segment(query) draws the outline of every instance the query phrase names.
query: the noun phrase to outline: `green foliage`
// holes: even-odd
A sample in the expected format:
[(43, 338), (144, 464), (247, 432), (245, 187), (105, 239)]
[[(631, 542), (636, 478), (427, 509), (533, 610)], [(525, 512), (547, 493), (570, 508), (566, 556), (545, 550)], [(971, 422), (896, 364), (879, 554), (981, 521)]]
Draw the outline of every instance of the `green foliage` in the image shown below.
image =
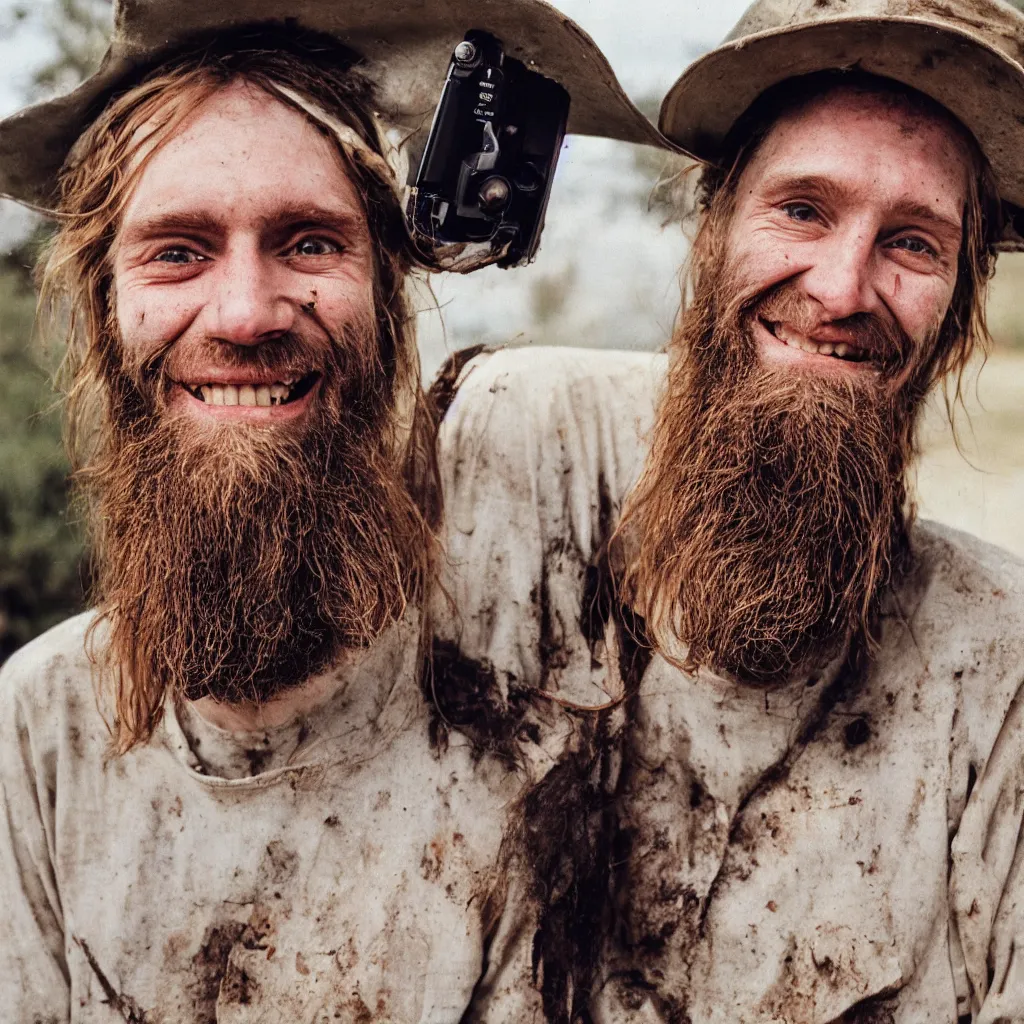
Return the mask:
[[(19, 646), (58, 621), (81, 609), (83, 602), (83, 548), (80, 532), (67, 522), (67, 467), (61, 443), (59, 415), (50, 382), (53, 369), (35, 355), (32, 341), (36, 299), (31, 286), (31, 268), (49, 228), (42, 224), (0, 258), (0, 663)], [(72, 89), (97, 66), (108, 43), (111, 19), (111, 0), (34, 0), (15, 4), (0, 15), (0, 32), (15, 34), (33, 28), (44, 33), (54, 46), (51, 58), (34, 71), (27, 98), (38, 99)]]
[(52, 373), (31, 353), (35, 299), (23, 273), (7, 268), (0, 270), (0, 662), (25, 641), (83, 607), (81, 536), (67, 523), (67, 467), (60, 442), (59, 416), (50, 382)]

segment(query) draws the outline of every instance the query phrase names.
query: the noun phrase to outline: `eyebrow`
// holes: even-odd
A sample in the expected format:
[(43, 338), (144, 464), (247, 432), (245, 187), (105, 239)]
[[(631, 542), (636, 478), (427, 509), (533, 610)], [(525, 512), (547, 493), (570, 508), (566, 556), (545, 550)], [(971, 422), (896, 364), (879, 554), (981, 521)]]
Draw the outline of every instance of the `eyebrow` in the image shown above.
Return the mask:
[[(345, 235), (355, 235), (364, 227), (365, 219), (360, 212), (340, 209), (336, 207), (312, 203), (291, 205), (278, 208), (271, 216), (260, 218), (258, 224), (260, 232), (272, 235), (318, 227), (326, 227)], [(136, 241), (178, 235), (186, 237), (209, 237), (223, 232), (222, 221), (208, 212), (183, 210), (140, 219), (123, 226), (123, 240)]]
[(345, 234), (352, 234), (363, 228), (366, 222), (361, 211), (343, 209), (314, 203), (284, 206), (275, 212), (273, 216), (261, 220), (261, 229), (270, 232), (286, 230), (299, 230), (312, 227), (322, 226), (331, 228)]
[(900, 202), (894, 206), (893, 211), (895, 215), (913, 220), (924, 220), (947, 229), (952, 233), (960, 234), (962, 230), (962, 221), (955, 221), (939, 213), (932, 208), (924, 204), (909, 202)]
[[(762, 190), (768, 193), (791, 189), (817, 195), (828, 201), (837, 202), (847, 194), (847, 189), (828, 178), (816, 175), (803, 175), (791, 176), (780, 174), (774, 177), (768, 177), (762, 185)], [(962, 222), (953, 220), (926, 204), (900, 200), (891, 208), (890, 213), (895, 217), (927, 222), (937, 228), (959, 236), (962, 231)]]

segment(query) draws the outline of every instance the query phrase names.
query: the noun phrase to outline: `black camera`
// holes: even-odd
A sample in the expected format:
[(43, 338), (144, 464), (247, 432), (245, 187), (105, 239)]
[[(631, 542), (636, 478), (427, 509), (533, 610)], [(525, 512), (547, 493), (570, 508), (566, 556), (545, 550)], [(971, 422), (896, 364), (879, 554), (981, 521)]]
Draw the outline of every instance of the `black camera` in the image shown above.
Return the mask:
[(532, 260), (538, 248), (548, 198), (568, 116), (570, 98), (564, 87), (505, 55), (500, 41), (487, 33), (473, 29), (455, 49), (406, 211), (414, 234), (430, 247), (439, 266), (464, 272), (492, 263), (509, 268)]

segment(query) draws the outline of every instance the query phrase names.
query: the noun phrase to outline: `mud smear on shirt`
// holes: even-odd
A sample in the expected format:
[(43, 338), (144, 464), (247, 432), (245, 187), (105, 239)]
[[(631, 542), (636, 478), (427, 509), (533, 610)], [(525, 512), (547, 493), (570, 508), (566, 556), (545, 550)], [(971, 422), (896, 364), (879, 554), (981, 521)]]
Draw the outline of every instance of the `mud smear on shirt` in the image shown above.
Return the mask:
[[(636, 731), (639, 686), (652, 656), (642, 621), (617, 599), (622, 555), (607, 544), (597, 550), (585, 573), (580, 627), (597, 660), (597, 646), (613, 628), (619, 652), (619, 669), (626, 696), (618, 728), (610, 726), (613, 711), (602, 712), (587, 730), (578, 751), (556, 767), (525, 800), (520, 846), (538, 916), (533, 943), (534, 980), (541, 989), (546, 1019), (554, 1024), (588, 1018), (591, 991), (609, 952), (616, 947), (614, 983), (624, 1006), (638, 1009), (649, 1001), (665, 1021), (689, 1021), (689, 978), (695, 951), (710, 939), (707, 930), (708, 911), (733, 878), (743, 879), (746, 860), (754, 856), (754, 841), (747, 819), (759, 795), (785, 782), (802, 751), (832, 724), (832, 711), (862, 689), (870, 666), (865, 645), (856, 641), (833, 682), (822, 690), (815, 709), (786, 753), (761, 776), (742, 800), (730, 822), (717, 822), (716, 803), (695, 775), (687, 783), (694, 840), (719, 843), (724, 853), (719, 870), (703, 893), (672, 881), (672, 872), (653, 872), (641, 881), (629, 866), (656, 849), (669, 857), (674, 846), (669, 830), (630, 816), (628, 794), (634, 791), (645, 764)], [(851, 1009), (844, 1023), (883, 1024), (892, 1018), (886, 998), (877, 996)], [(842, 741), (847, 751), (867, 749), (875, 726), (869, 715), (860, 715), (842, 726)], [(792, 997), (777, 1012), (787, 1019), (802, 1019)], [(822, 960), (819, 973), (825, 985), (838, 968)], [(616, 777), (611, 765), (624, 765)]]
[[(453, 727), (465, 733), (472, 742), (477, 757), (490, 752), (510, 764), (518, 763), (516, 740), (524, 727), (524, 718), (530, 704), (530, 694), (512, 678), (503, 691), (493, 665), (486, 660), (474, 659), (463, 652), (458, 643), (446, 638), (434, 636), (424, 657), (421, 675), (421, 688), (430, 710), (430, 738), (432, 747), (444, 751)], [(427, 393), (427, 403), (436, 432), (456, 397), (464, 369), (478, 354), (489, 350), (483, 345), (475, 345), (454, 353), (443, 363)], [(493, 603), (475, 612), (479, 619), (494, 615), (496, 607)]]
[(88, 963), (104, 994), (106, 1003), (123, 1018), (126, 1024), (147, 1024), (149, 1018), (134, 999), (126, 994), (118, 992), (101, 968), (87, 943), (81, 938), (74, 936), (74, 941), (82, 951)]
[[(615, 951), (622, 970), (614, 983), (623, 1004), (651, 1002), (666, 1020), (688, 1020), (694, 965), (714, 957), (711, 911), (734, 884), (742, 884), (758, 866), (758, 858), (764, 856), (764, 835), (785, 855), (786, 831), (777, 814), (758, 812), (759, 799), (780, 787), (790, 787), (796, 795), (803, 788), (790, 782), (796, 764), (808, 746), (820, 739), (850, 753), (867, 748), (873, 731), (870, 716), (862, 714), (849, 720), (838, 710), (866, 687), (872, 665), (863, 644), (855, 642), (832, 682), (826, 686), (798, 734), (779, 759), (764, 770), (740, 801), (719, 841), (718, 869), (703, 892), (678, 892), (664, 880), (672, 875), (671, 860), (657, 864), (658, 836), (652, 832), (642, 809), (635, 822), (624, 816), (619, 826), (632, 824), (631, 839), (640, 846), (641, 870), (628, 847), (617, 861), (623, 866), (614, 883)], [(851, 965), (809, 954), (815, 971), (810, 975), (797, 969), (795, 944), (781, 963), (780, 973), (756, 1011), (773, 1019), (801, 1021), (814, 1017), (817, 986), (842, 987), (842, 973)], [(714, 834), (714, 799), (694, 780), (688, 802), (696, 818), (688, 831), (696, 843), (712, 842)], [(839, 1020), (844, 1024), (889, 1024), (892, 1020), (891, 992), (880, 992), (850, 1008)], [(654, 794), (657, 788), (645, 777), (641, 758), (626, 745), (623, 789), (632, 795), (624, 809), (636, 801), (636, 792)], [(678, 832), (686, 824), (681, 820), (672, 827)]]
[(260, 1002), (260, 984), (234, 956), (235, 951), (265, 951), (268, 960), (274, 953), (273, 941), (275, 908), (271, 901), (279, 896), (278, 889), (294, 878), (298, 868), (298, 856), (279, 841), (267, 844), (258, 873), (258, 889), (265, 892), (270, 898), (253, 899), (247, 920), (228, 919), (215, 922), (206, 928), (200, 947), (192, 959), (189, 992), (196, 1014), (196, 1024), (216, 1024), (218, 1005), (251, 1006)]
[(577, 715), (575, 749), (566, 756), (525, 796), (506, 837), (504, 854), (509, 870), (522, 870), (537, 914), (532, 953), (533, 981), (540, 987), (546, 1020), (557, 1023), (590, 1019), (589, 1004), (611, 922), (609, 898), (618, 861), (623, 853), (615, 806), (622, 735), (621, 718), (632, 719), (640, 683), (652, 657), (642, 619), (620, 602), (617, 569), (623, 557), (612, 541), (615, 508), (605, 477), (598, 478), (597, 524), (589, 558), (561, 538), (545, 552), (545, 567), (536, 601), (543, 659), (542, 678), (546, 684), (565, 662), (565, 624), (551, 614), (547, 599), (549, 572), (561, 568), (555, 561), (567, 555), (571, 564), (583, 565), (578, 629), (590, 647), (592, 669), (602, 668), (599, 647), (613, 630), (624, 697), (621, 705)]
[(507, 695), (503, 696), (494, 668), (488, 662), (467, 657), (455, 642), (434, 636), (421, 676), (421, 687), (430, 709), (431, 744), (440, 751), (446, 748), (451, 728), (457, 728), (472, 740), (475, 757), (479, 758), (486, 752), (497, 756), (507, 763), (516, 764), (519, 760), (516, 741), (525, 727), (528, 734), (533, 732), (524, 719), (531, 702), (529, 691), (510, 682)]
[(190, 987), (190, 994), (197, 1013), (197, 1024), (216, 1024), (218, 1001), (231, 1005), (252, 1005), (258, 1001), (259, 987), (258, 981), (231, 959), (233, 951), (239, 947), (245, 950), (270, 950), (268, 939), (273, 930), (271, 915), (268, 909), (258, 904), (253, 909), (247, 922), (229, 921), (207, 927), (199, 950), (192, 959), (193, 982)]

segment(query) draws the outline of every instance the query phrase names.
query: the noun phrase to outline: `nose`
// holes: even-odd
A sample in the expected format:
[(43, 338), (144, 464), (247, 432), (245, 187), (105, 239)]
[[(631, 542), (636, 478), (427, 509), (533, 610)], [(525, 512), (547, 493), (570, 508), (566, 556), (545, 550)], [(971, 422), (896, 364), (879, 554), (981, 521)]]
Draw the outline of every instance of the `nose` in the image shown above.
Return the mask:
[(825, 317), (830, 320), (837, 320), (857, 314), (877, 312), (880, 302), (873, 280), (875, 253), (875, 233), (869, 226), (855, 225), (842, 232), (835, 232), (824, 246), (820, 246), (814, 264), (803, 272), (800, 279), (804, 291), (819, 304)]
[(255, 346), (282, 336), (292, 328), (296, 314), (295, 304), (290, 300), (278, 280), (279, 275), (272, 257), (263, 255), (257, 245), (240, 246), (223, 253), (212, 282), (215, 290), (207, 306), (208, 316), (205, 333), (210, 339), (240, 346)]

